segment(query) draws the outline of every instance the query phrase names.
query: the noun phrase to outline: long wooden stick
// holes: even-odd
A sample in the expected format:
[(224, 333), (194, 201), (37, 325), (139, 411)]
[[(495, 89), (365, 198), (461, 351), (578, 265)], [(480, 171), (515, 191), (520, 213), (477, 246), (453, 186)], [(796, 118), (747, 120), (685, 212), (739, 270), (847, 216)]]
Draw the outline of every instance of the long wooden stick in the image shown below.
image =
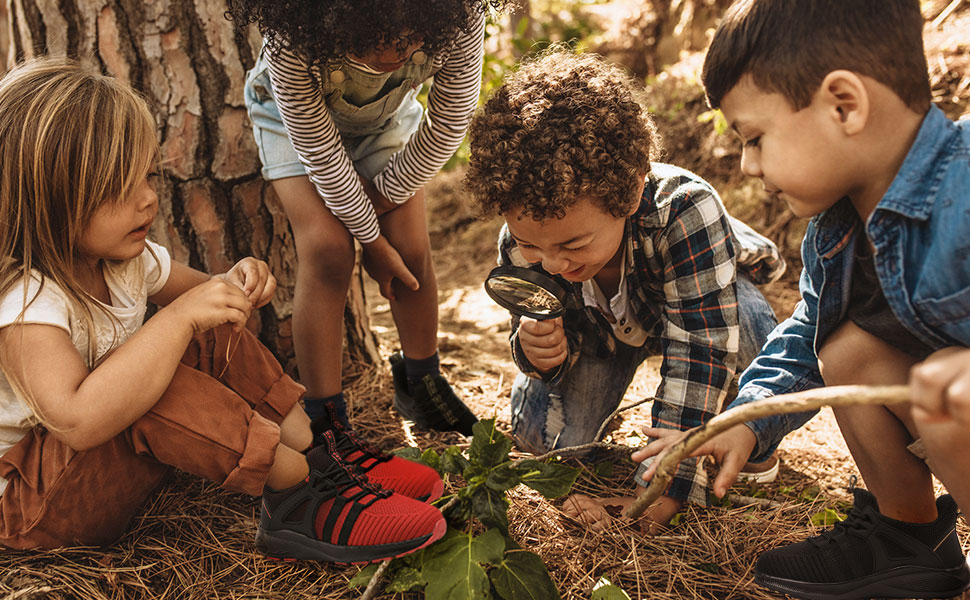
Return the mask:
[(910, 399), (909, 386), (898, 385), (894, 386), (834, 386), (781, 395), (753, 402), (730, 409), (714, 417), (704, 425), (688, 433), (684, 439), (672, 446), (660, 462), (650, 484), (645, 493), (638, 497), (623, 515), (632, 519), (640, 517), (645, 510), (664, 493), (677, 470), (679, 464), (701, 445), (718, 434), (738, 424), (777, 414), (805, 412), (827, 405), (837, 407), (853, 405), (892, 404), (906, 401)]

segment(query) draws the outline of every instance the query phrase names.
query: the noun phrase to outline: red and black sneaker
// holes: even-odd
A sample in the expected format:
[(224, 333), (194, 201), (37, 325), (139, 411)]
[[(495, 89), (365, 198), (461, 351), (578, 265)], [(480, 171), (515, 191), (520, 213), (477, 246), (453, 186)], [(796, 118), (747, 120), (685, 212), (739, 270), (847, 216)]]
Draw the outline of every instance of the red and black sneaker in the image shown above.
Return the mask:
[[(352, 468), (354, 472), (367, 478), (371, 482), (385, 489), (425, 502), (432, 502), (442, 496), (444, 487), (443, 481), (435, 470), (425, 465), (382, 452), (360, 439), (356, 432), (346, 426), (335, 412), (334, 406), (327, 404), (328, 417), (321, 417), (313, 422), (314, 435), (313, 448), (326, 446), (323, 438), (324, 434), (330, 434), (334, 441), (336, 450), (342, 460)], [(309, 454), (308, 458), (311, 468), (317, 468)]]
[(439, 510), (429, 505), (379, 487), (354, 472), (337, 453), (333, 437), (327, 432), (324, 445), (311, 450), (307, 458), (311, 469), (307, 480), (286, 490), (264, 490), (256, 539), (256, 548), (271, 558), (324, 561), (338, 563), (366, 563), (389, 559), (411, 553), (432, 543), (444, 535), (447, 525)]

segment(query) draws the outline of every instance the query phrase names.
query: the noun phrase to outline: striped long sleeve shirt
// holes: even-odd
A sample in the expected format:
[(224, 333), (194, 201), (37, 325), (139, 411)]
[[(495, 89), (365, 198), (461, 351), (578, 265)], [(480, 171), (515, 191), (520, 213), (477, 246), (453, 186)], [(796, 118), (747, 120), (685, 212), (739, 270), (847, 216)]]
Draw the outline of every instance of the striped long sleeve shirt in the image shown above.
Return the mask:
[[(330, 115), (322, 88), (311, 75), (311, 65), (303, 58), (283, 48), (277, 55), (269, 57), (269, 69), (276, 102), (291, 142), (316, 189), (328, 208), (361, 243), (373, 242), (380, 234), (376, 213), (359, 180), (350, 158), (343, 145), (340, 133)], [(462, 140), (478, 101), (481, 82), (485, 18), (484, 14), (474, 28), (458, 37), (449, 51), (439, 52), (433, 57), (435, 74), (428, 98), (428, 110), (417, 131), (401, 151), (392, 156), (388, 164), (373, 180), (378, 191), (394, 203), (403, 203), (424, 186), (456, 151)]]

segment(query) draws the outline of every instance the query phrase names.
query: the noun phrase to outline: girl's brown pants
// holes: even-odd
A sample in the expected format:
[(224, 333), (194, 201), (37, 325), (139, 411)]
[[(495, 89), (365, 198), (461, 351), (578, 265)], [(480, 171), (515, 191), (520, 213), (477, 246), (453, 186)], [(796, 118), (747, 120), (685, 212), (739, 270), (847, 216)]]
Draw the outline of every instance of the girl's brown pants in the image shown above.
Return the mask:
[[(284, 373), (274, 356), (247, 330), (235, 333), (228, 325), (194, 336), (168, 388), (151, 410), (118, 436), (93, 449), (77, 452), (39, 425), (0, 458), (0, 476), (9, 482), (0, 497), (0, 545), (20, 549), (109, 544), (121, 537), (142, 504), (155, 492), (173, 467), (214, 481), (227, 489), (256, 496), (261, 494), (280, 439), (279, 423), (295, 406), (305, 390)], [(227, 348), (232, 357), (227, 366)]]

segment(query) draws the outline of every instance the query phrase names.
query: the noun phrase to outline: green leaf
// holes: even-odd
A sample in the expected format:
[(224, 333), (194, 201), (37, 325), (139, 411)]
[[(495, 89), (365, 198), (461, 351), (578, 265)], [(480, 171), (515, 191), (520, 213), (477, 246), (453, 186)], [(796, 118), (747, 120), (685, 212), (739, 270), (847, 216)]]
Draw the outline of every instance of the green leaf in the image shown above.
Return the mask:
[(516, 462), (515, 468), (521, 475), (521, 483), (522, 483), (539, 492), (546, 498), (557, 498), (568, 493), (579, 474), (579, 470), (567, 466), (560, 463), (546, 463), (531, 459)]
[(442, 473), (448, 473), (456, 475), (461, 475), (470, 464), (467, 458), (462, 454), (462, 450), (456, 446), (449, 446), (440, 457), (441, 462), (440, 465)]
[(469, 459), (474, 463), (486, 468), (494, 467), (508, 460), (508, 454), (512, 446), (511, 440), (495, 428), (495, 419), (489, 419), (477, 422), (473, 427), (473, 438), (469, 450)]
[(348, 583), (348, 587), (353, 588), (366, 586), (369, 582), (375, 572), (376, 572), (380, 564), (372, 564), (360, 569)]
[(393, 450), (392, 453), (397, 456), (414, 462), (421, 462), (421, 458), (422, 454), (420, 448), (409, 446), (404, 447)]
[(551, 600), (561, 598), (549, 575), (548, 571), (540, 557), (533, 553), (526, 551), (517, 551), (508, 553), (500, 565), (488, 574), (497, 593), (505, 600)]
[(601, 577), (594, 586), (590, 600), (631, 600), (629, 595), (621, 588), (612, 584), (606, 577)]
[(429, 448), (420, 455), (420, 462), (434, 469), (440, 473), (441, 460), (438, 454), (434, 450)]
[(486, 481), (486, 485), (490, 488), (496, 491), (501, 492), (514, 488), (520, 483), (520, 475), (514, 468), (511, 462), (506, 462), (493, 469), (488, 475)]
[(474, 515), (487, 527), (497, 527), (503, 534), (507, 534), (509, 526), (507, 511), (509, 504), (504, 492), (498, 492), (482, 485), (471, 495), (471, 509)]
[(403, 567), (397, 574), (390, 583), (385, 587), (388, 591), (396, 593), (409, 591), (415, 589), (425, 586), (427, 582), (422, 576), (420, 571), (412, 567)]
[(444, 538), (429, 549), (425, 559), (421, 574), (428, 583), (425, 589), (425, 600), (479, 600), (491, 598), (488, 577), (480, 563), (495, 564), (500, 563), (506, 542), (497, 530), (487, 531), (476, 538), (468, 534), (453, 530), (449, 530)]
[(810, 521), (812, 525), (823, 527), (832, 527), (835, 523), (843, 521), (847, 516), (832, 508), (827, 508), (810, 516)]

